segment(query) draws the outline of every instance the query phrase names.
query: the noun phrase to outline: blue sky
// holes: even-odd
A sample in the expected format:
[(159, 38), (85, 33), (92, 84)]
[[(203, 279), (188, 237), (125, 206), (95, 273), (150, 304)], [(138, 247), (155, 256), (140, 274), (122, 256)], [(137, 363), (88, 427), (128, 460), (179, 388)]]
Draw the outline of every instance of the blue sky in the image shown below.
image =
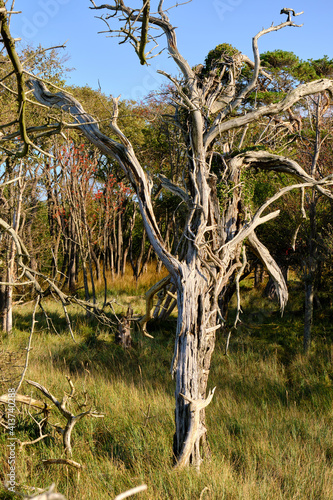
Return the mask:
[[(160, 69), (177, 76), (177, 69), (165, 52), (150, 62), (150, 66), (142, 67), (132, 48), (125, 45), (118, 45), (119, 40), (97, 33), (105, 27), (95, 16), (102, 12), (89, 10), (90, 0), (16, 0), (15, 8), (23, 13), (13, 17), (12, 26), (15, 36), (22, 37), (22, 43), (45, 47), (62, 44), (68, 39), (66, 52), (70, 58), (67, 65), (76, 69), (70, 74), (68, 83), (81, 86), (86, 84), (96, 90), (99, 81), (104, 94), (121, 95), (123, 99), (139, 100), (151, 90), (158, 88), (166, 79), (155, 72)], [(209, 51), (220, 43), (230, 43), (252, 58), (251, 40), (254, 35), (263, 28), (282, 22), (287, 16), (279, 14), (283, 4), (280, 0), (193, 0), (191, 3), (171, 9), (169, 14), (172, 24), (177, 27), (178, 46), (181, 52), (191, 65), (202, 62)], [(323, 57), (324, 53), (333, 59), (332, 34), (333, 2), (326, 0), (294, 0), (289, 6), (298, 12), (304, 10), (304, 15), (294, 18), (296, 23), (305, 23), (302, 28), (289, 27), (261, 38), (259, 42), (260, 51), (279, 49), (294, 51), (302, 59)], [(176, 4), (176, 0), (164, 0), (165, 7), (170, 7)], [(139, 0), (127, 0), (130, 6), (143, 5)], [(157, 0), (151, 0), (152, 10), (156, 9)]]

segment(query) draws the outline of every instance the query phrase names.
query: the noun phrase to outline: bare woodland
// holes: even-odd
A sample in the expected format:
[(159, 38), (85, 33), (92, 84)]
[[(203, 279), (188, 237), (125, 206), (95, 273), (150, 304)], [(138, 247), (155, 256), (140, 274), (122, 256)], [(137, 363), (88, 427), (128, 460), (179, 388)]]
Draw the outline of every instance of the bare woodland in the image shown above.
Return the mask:
[[(33, 176), (28, 160), (29, 156), (38, 153), (45, 163), (38, 168), (44, 171), (46, 187), (50, 203), (56, 206), (52, 153), (43, 152), (43, 140), (72, 130), (80, 134), (102, 154), (120, 166), (135, 195), (147, 237), (155, 254), (170, 274), (155, 286), (147, 298), (147, 313), (139, 322), (144, 333), (151, 314), (150, 298), (163, 288), (171, 309), (177, 304), (177, 326), (171, 372), (175, 382), (175, 430), (173, 452), (176, 469), (191, 464), (199, 469), (203, 459), (210, 455), (205, 416), (206, 408), (212, 400), (215, 388), (209, 388), (209, 373), (217, 334), (225, 322), (225, 314), (232, 293), (239, 289), (239, 280), (245, 269), (247, 252), (253, 252), (271, 276), (282, 312), (288, 300), (288, 290), (283, 272), (257, 234), (260, 226), (279, 217), (280, 211), (270, 207), (285, 195), (295, 191), (311, 193), (314, 218), (316, 196), (332, 199), (332, 175), (320, 173), (314, 157), (311, 172), (306, 171), (294, 158), (288, 158), (288, 147), (279, 155), (266, 149), (244, 148), (249, 129), (253, 124), (261, 123), (264, 136), (286, 130), (297, 130), (300, 118), (294, 114), (298, 104), (316, 96), (317, 110), (333, 95), (333, 80), (325, 78), (300, 84), (278, 96), (277, 102), (249, 104), (249, 97), (263, 85), (269, 85), (272, 77), (268, 69), (262, 67), (259, 50), (259, 39), (275, 31), (301, 27), (294, 22), (301, 14), (289, 9), (282, 9), (281, 14), (286, 17), (279, 24), (263, 29), (252, 38), (252, 57), (225, 48), (208, 59), (205, 65), (191, 66), (177, 48), (176, 28), (172, 25), (172, 12), (165, 8), (163, 0), (157, 2), (143, 1), (142, 9), (136, 9), (122, 0), (103, 5), (92, 2), (91, 10), (103, 20), (104, 31), (133, 46), (141, 64), (149, 64), (149, 58), (156, 55), (155, 45), (162, 43), (158, 35), (162, 34), (179, 76), (175, 77), (161, 71), (170, 84), (173, 115), (169, 116), (182, 138), (185, 149), (186, 164), (177, 174), (169, 177), (161, 174), (157, 179), (160, 191), (177, 197), (186, 215), (177, 246), (171, 247), (156, 218), (154, 182), (139, 159), (132, 143), (120, 127), (121, 109), (118, 99), (114, 98), (108, 135), (75, 97), (26, 71), (21, 62), (10, 32), (10, 14), (1, 0), (0, 9), (2, 56), (6, 55), (6, 72), (1, 89), (14, 102), (15, 120), (1, 124), (0, 145), (5, 154), (7, 171), (15, 164), (20, 165), (17, 178), (9, 177), (0, 187), (16, 186), (18, 194), (15, 218), (11, 224), (0, 218), (1, 231), (9, 241), (7, 276), (2, 278), (6, 293), (5, 330), (11, 331), (11, 298), (14, 267), (19, 269), (21, 274), (20, 286), (32, 285), (41, 302), (48, 293), (56, 296), (66, 310), (66, 305), (74, 302), (106, 324), (111, 323), (105, 310), (108, 306), (106, 296), (102, 308), (89, 294), (87, 282), (98, 258), (94, 252), (85, 203), (90, 182), (73, 175), (59, 196), (67, 197), (71, 206), (75, 231), (66, 226), (68, 232), (65, 275), (72, 268), (68, 294), (64, 292), (58, 281), (57, 257), (60, 241), (57, 237), (57, 224), (64, 224), (59, 211), (53, 218), (55, 243), (53, 269), (49, 277), (38, 271), (31, 254), (31, 248), (26, 248), (17, 232), (21, 215), (20, 207), (27, 179)], [(254, 212), (244, 199), (248, 171), (266, 173), (268, 183), (272, 172), (290, 176), (291, 182), (279, 189)], [(77, 419), (87, 416), (99, 416), (88, 410), (76, 416), (66, 410), (66, 401), (60, 402), (42, 385), (30, 382), (58, 407), (68, 421), (66, 429), (62, 429), (65, 450), (71, 450), (70, 433)], [(75, 254), (79, 252), (83, 264), (83, 276), (86, 295), (84, 300), (70, 293), (75, 287)], [(131, 252), (131, 237), (119, 232), (119, 239), (112, 244), (123, 248), (123, 260), (118, 262), (120, 272)], [(47, 124), (37, 126), (27, 120), (27, 107), (46, 112)], [(308, 288), (308, 301), (313, 300), (313, 291), (310, 278)], [(119, 326), (128, 337), (130, 321)], [(128, 227), (134, 227), (135, 212), (130, 214)], [(106, 247), (110, 235), (105, 233), (100, 236)], [(304, 347), (309, 347), (310, 338), (306, 338)], [(122, 224), (120, 216), (113, 224)], [(122, 202), (126, 211), (126, 195)], [(28, 196), (35, 197), (32, 188)], [(181, 7), (190, 11), (191, 5)], [(70, 234), (76, 234), (75, 243)], [(248, 76), (244, 79), (244, 67)]]

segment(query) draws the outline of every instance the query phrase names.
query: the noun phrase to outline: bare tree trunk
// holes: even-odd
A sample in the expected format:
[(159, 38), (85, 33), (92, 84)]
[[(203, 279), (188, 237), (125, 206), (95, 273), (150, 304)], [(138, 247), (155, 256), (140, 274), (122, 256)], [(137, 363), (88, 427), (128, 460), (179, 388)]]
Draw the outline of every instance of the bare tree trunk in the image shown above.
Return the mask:
[(77, 244), (73, 241), (74, 235), (74, 224), (72, 219), (70, 225), (71, 230), (70, 236), (67, 241), (68, 248), (68, 267), (67, 271), (68, 281), (68, 286), (70, 293), (75, 294), (76, 292), (77, 281), (76, 280), (76, 264)]
[[(239, 259), (243, 243), (246, 239), (275, 279), (282, 310), (288, 298), (287, 288), (280, 269), (254, 232), (258, 226), (278, 216), (279, 210), (263, 214), (268, 207), (289, 190), (314, 186), (314, 180), (294, 161), (282, 156), (262, 151), (247, 151), (228, 157), (223, 156), (218, 174), (213, 174), (211, 161), (215, 143), (219, 146), (229, 132), (245, 127), (263, 117), (283, 112), (306, 95), (333, 88), (333, 82), (325, 79), (295, 88), (282, 100), (275, 104), (260, 106), (250, 111), (241, 107), (258, 85), (258, 77), (261, 71), (258, 40), (261, 36), (288, 26), (294, 26), (291, 20), (261, 31), (253, 38), (254, 63), (238, 53), (218, 73), (216, 65), (205, 79), (178, 52), (175, 28), (170, 23), (161, 0), (158, 7), (158, 17), (150, 16), (148, 21), (155, 27), (160, 27), (166, 36), (169, 53), (182, 73), (182, 79), (178, 81), (165, 73), (175, 87), (175, 100), (182, 108), (182, 113), (175, 113), (175, 119), (184, 131), (188, 163), (183, 181), (180, 186), (163, 176), (159, 176), (162, 187), (177, 195), (188, 209), (181, 244), (173, 255), (164, 241), (153, 210), (152, 183), (136, 156), (131, 143), (117, 125), (118, 99), (113, 99), (113, 117), (110, 125), (117, 141), (103, 135), (94, 120), (71, 95), (53, 94), (39, 81), (31, 79), (35, 97), (42, 103), (75, 114), (76, 123), (88, 139), (105, 154), (118, 162), (134, 187), (147, 236), (156, 253), (168, 270), (177, 290), (178, 318), (172, 371), (176, 379), (176, 398), (174, 452), (178, 468), (192, 462), (198, 468), (207, 449), (204, 409), (211, 400), (212, 394), (205, 396), (216, 331), (220, 327), (218, 301), (237, 271), (242, 265)], [(240, 199), (243, 182), (240, 177), (242, 170), (252, 167), (295, 175), (301, 184), (286, 187), (264, 202), (253, 216), (243, 207)], [(134, 11), (123, 2), (93, 7), (111, 10), (127, 26), (143, 21), (141, 11)], [(239, 89), (236, 83), (244, 63), (253, 69), (251, 79)], [(224, 192), (217, 198), (217, 180)], [(325, 188), (316, 184), (316, 189), (325, 192)], [(179, 122), (180, 114), (184, 115), (184, 123)], [(228, 72), (227, 82), (221, 81)]]
[(317, 237), (316, 224), (316, 195), (313, 191), (309, 210), (310, 228), (308, 246), (308, 254), (306, 258), (304, 275), (305, 293), (304, 329), (303, 345), (304, 353), (308, 354), (311, 344), (311, 335), (313, 320), (313, 311), (315, 287), (315, 278), (318, 266), (317, 245), (316, 241)]
[(122, 266), (123, 250), (123, 242), (122, 221), (122, 215), (120, 211), (118, 214), (118, 218), (117, 239), (117, 276), (121, 275)]
[(177, 301), (178, 307), (178, 319), (173, 366), (173, 370), (176, 380), (176, 387), (175, 392), (176, 400), (175, 419), (176, 429), (174, 439), (173, 451), (179, 466), (183, 466), (192, 463), (198, 468), (202, 460), (202, 456), (207, 455), (209, 448), (206, 438), (205, 409), (200, 410), (199, 423), (196, 429), (191, 429), (193, 416), (191, 414), (189, 400), (197, 401), (206, 399), (206, 392), (212, 354), (215, 346), (215, 334), (220, 325), (216, 323), (217, 315), (217, 309), (210, 295), (209, 290), (211, 284), (209, 279), (204, 276), (200, 261), (194, 257), (187, 269), (183, 267), (182, 285), (178, 287)]
[(33, 182), (31, 189), (31, 204), (29, 217), (26, 226), (29, 253), (31, 257), (30, 265), (32, 270), (37, 270), (38, 264), (35, 256), (35, 252), (32, 232), (32, 228), (36, 218), (38, 209), (37, 188), (38, 178), (36, 173), (36, 177)]
[(93, 261), (95, 266), (96, 276), (96, 280), (99, 284), (101, 278), (100, 267), (100, 260), (97, 256), (93, 248), (90, 247), (91, 257)]
[(308, 353), (311, 343), (311, 335), (313, 319), (313, 312), (314, 290), (314, 282), (312, 272), (311, 274), (305, 278), (305, 303), (304, 326), (304, 334), (303, 345), (304, 353)]
[(264, 269), (263, 265), (259, 262), (258, 261), (255, 265), (254, 272), (254, 287), (257, 288), (262, 284), (264, 277)]
[(13, 325), (12, 320), (12, 305), (13, 291), (13, 287), (10, 283), (14, 283), (14, 276), (15, 256), (16, 250), (15, 245), (13, 241), (11, 241), (10, 245), (7, 270), (6, 277), (6, 282), (10, 285), (6, 285), (5, 298), (4, 318), (3, 323), (3, 329), (7, 334), (11, 334)]
[(144, 256), (146, 240), (146, 232), (143, 228), (143, 231), (140, 248), (140, 252), (135, 262), (131, 251), (130, 256), (133, 271), (135, 279), (138, 280), (142, 270), (142, 261)]
[[(14, 276), (15, 264), (16, 248), (15, 244), (13, 240), (10, 241), (9, 251), (7, 273), (7, 278), (6, 280), (8, 284), (6, 287), (5, 296), (5, 304), (3, 322), (4, 331), (8, 334), (12, 334), (13, 322), (13, 285), (10, 284), (15, 282)], [(18, 195), (17, 204), (14, 209), (12, 226), (15, 231), (18, 232), (20, 223), (22, 206), (23, 193), (25, 188), (25, 184), (23, 182), (21, 178), (18, 182)], [(20, 169), (20, 176), (22, 172), (22, 163)]]

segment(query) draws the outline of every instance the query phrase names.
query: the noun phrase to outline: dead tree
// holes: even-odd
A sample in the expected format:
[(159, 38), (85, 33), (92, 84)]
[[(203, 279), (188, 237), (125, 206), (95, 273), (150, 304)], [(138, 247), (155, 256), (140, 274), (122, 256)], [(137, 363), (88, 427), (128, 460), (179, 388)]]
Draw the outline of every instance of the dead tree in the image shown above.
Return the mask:
[[(148, 31), (141, 26), (147, 22), (147, 12), (126, 5), (123, 0), (100, 6), (94, 5), (93, 9), (106, 9), (109, 14), (105, 19), (107, 23), (118, 17), (125, 25), (114, 34), (135, 43), (142, 30), (147, 40), (143, 46), (153, 41), (150, 28), (160, 29), (166, 38), (169, 54), (181, 72), (182, 79), (178, 80), (164, 73), (174, 86), (175, 121), (181, 115), (183, 119), (179, 123), (186, 141), (188, 163), (186, 171), (177, 185), (168, 179), (160, 178), (163, 188), (177, 195), (187, 207), (187, 217), (181, 244), (176, 255), (171, 253), (164, 242), (153, 209), (151, 180), (137, 158), (131, 143), (117, 125), (117, 99), (114, 100), (114, 113), (110, 124), (113, 134), (113, 139), (101, 133), (97, 123), (72, 96), (64, 92), (51, 93), (43, 82), (32, 78), (29, 84), (37, 101), (51, 108), (54, 115), (56, 108), (74, 117), (76, 127), (107, 156), (118, 162), (133, 185), (147, 235), (154, 250), (169, 272), (177, 294), (178, 317), (172, 373), (176, 380), (176, 396), (174, 455), (179, 467), (191, 463), (198, 467), (207, 448), (205, 418), (205, 408), (212, 398), (212, 394), (206, 396), (207, 385), (216, 333), (223, 322), (219, 304), (230, 281), (234, 281), (242, 264), (240, 257), (245, 240), (250, 245), (273, 277), (282, 311), (287, 301), (288, 293), (282, 273), (267, 249), (255, 235), (255, 229), (260, 225), (279, 216), (279, 211), (264, 213), (271, 204), (291, 189), (314, 188), (323, 194), (332, 196), (326, 186), (332, 183), (331, 178), (315, 180), (294, 161), (284, 156), (258, 151), (232, 152), (228, 134), (237, 133), (244, 136), (252, 123), (263, 117), (270, 117), (285, 112), (305, 96), (326, 91), (333, 92), (333, 80), (323, 79), (298, 86), (278, 102), (250, 110), (243, 106), (248, 96), (255, 91), (261, 71), (258, 40), (262, 36), (289, 26), (297, 26), (289, 20), (262, 30), (253, 39), (253, 61), (238, 52), (223, 55), (213, 63), (207, 72), (193, 69), (178, 50), (175, 30), (163, 8), (163, 0), (159, 1), (156, 15), (149, 11)], [(297, 183), (281, 190), (262, 205), (254, 214), (242, 204), (243, 171), (252, 167), (262, 170), (288, 173), (296, 179)], [(211, 168), (216, 145), (224, 144), (219, 177)], [(236, 85), (244, 63), (251, 68), (252, 75), (246, 84)], [(217, 183), (223, 186), (224, 196), (217, 196)]]

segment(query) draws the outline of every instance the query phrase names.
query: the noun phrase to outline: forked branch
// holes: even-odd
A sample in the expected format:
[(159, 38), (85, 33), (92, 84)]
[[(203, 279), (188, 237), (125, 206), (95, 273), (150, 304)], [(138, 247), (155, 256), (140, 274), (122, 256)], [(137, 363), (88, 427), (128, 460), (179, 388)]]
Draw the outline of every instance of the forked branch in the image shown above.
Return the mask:
[(75, 416), (67, 407), (67, 403), (73, 398), (75, 390), (71, 380), (68, 376), (67, 379), (71, 389), (71, 394), (65, 394), (61, 402), (57, 400), (53, 394), (48, 391), (45, 387), (38, 383), (28, 380), (26, 382), (40, 390), (47, 398), (51, 400), (65, 418), (67, 422), (64, 428), (56, 427), (57, 431), (62, 434), (65, 453), (67, 453), (70, 457), (72, 454), (71, 437), (71, 433), (76, 423), (84, 417), (87, 416), (98, 418), (102, 418), (105, 416), (97, 413), (90, 409)]

